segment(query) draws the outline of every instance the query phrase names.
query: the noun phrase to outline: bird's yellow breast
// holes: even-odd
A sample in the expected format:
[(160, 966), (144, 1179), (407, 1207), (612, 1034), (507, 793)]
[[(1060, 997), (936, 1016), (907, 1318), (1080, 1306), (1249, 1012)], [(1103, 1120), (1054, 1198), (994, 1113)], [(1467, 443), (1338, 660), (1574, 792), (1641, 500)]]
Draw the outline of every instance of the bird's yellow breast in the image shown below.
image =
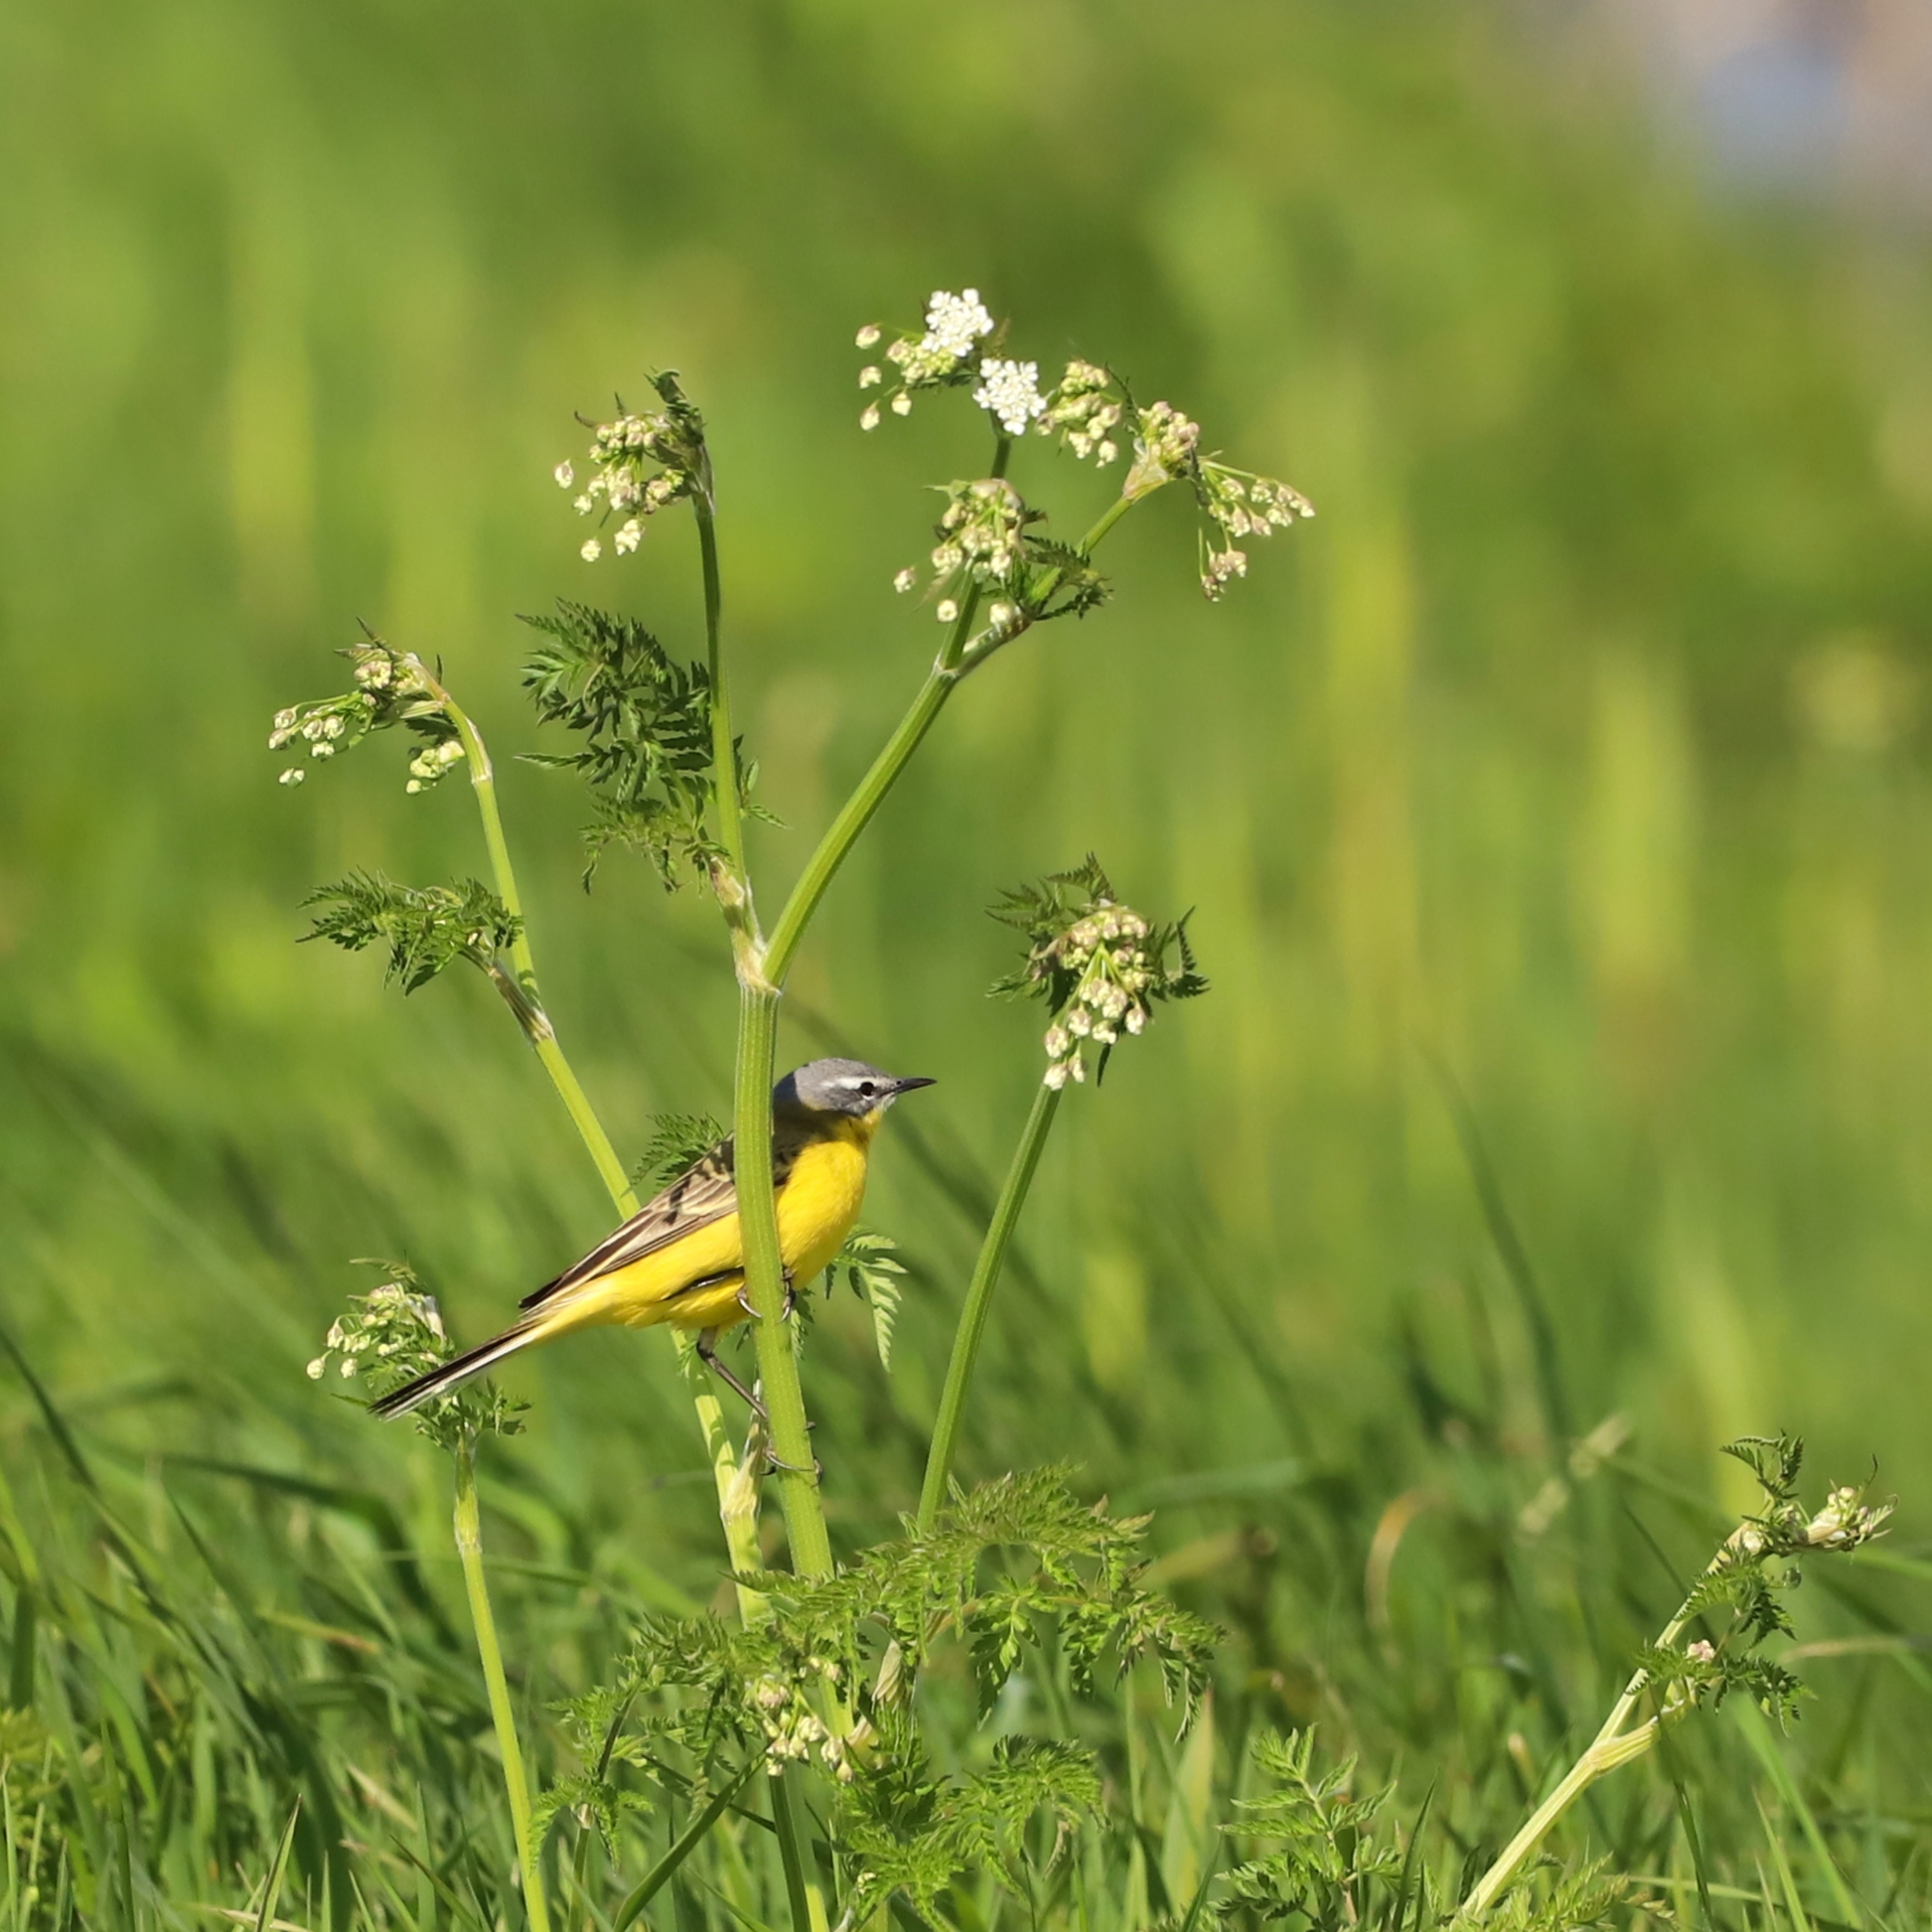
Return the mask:
[[(607, 1322), (639, 1327), (668, 1322), (690, 1328), (725, 1328), (742, 1319), (743, 1250), (739, 1219), (735, 1212), (629, 1265), (594, 1279), (557, 1308), (553, 1334)], [(834, 1259), (856, 1221), (862, 1203), (870, 1145), (877, 1117), (831, 1120), (796, 1152), (776, 1202), (781, 1254), (789, 1276), (800, 1289)]]

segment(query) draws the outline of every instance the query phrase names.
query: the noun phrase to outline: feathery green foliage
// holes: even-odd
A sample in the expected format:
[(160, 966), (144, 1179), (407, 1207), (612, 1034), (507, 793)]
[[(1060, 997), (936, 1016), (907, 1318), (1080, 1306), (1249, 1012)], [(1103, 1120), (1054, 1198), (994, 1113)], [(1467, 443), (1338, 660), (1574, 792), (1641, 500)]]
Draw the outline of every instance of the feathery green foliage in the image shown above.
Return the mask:
[(472, 878), (455, 887), (408, 888), (373, 872), (355, 872), (308, 895), (304, 906), (319, 907), (306, 940), (326, 939), (350, 953), (380, 944), (388, 949), (384, 979), (399, 982), (405, 994), (417, 990), (458, 960), (466, 960), (492, 975), (504, 971), (503, 959), (522, 928), (521, 923), (489, 888)]
[[(522, 619), (546, 639), (529, 656), (522, 678), (541, 721), (561, 724), (584, 741), (573, 753), (525, 753), (528, 762), (578, 773), (588, 789), (598, 817), (584, 834), (589, 851), (587, 884), (603, 851), (615, 841), (649, 857), (669, 889), (688, 870), (706, 868), (719, 852), (707, 826), (713, 785), (708, 675), (701, 665), (679, 663), (637, 621), (560, 598), (554, 612)], [(741, 767), (737, 783), (747, 793), (753, 776)]]

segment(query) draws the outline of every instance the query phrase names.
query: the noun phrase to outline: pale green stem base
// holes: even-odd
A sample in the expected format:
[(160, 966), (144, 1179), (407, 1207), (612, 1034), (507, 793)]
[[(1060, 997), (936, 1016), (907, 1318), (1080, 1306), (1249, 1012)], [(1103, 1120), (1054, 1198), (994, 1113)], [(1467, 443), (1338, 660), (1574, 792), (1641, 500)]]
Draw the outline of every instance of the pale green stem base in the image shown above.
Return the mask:
[(970, 1278), (953, 1349), (922, 1487), (916, 1525), (922, 1534), (932, 1530), (946, 1497), (966, 1398), (991, 1299), (1014, 1229), (1033, 1180), (1062, 1093), (1043, 1084), (1037, 1091)]
[[(1458, 1916), (1467, 1919), (1479, 1918), (1495, 1903), (1547, 1834), (1583, 1793), (1601, 1777), (1646, 1753), (1668, 1727), (1696, 1707), (1688, 1700), (1674, 1699), (1648, 1720), (1629, 1731), (1624, 1728), (1649, 1682), (1646, 1672), (1635, 1673), (1587, 1749), (1534, 1813), (1461, 1903)], [(1682, 1606), (1656, 1639), (1657, 1649), (1674, 1648), (1691, 1617)], [(1706, 1575), (1722, 1564), (1730, 1545), (1742, 1532), (1741, 1526), (1707, 1569)]]
[(466, 1440), (455, 1451), (454, 1535), (464, 1576), (494, 1725), (497, 1734), (521, 1876), (525, 1909), (531, 1932), (549, 1932), (538, 1848), (531, 1841), (531, 1803), (483, 1564), (474, 1442)]

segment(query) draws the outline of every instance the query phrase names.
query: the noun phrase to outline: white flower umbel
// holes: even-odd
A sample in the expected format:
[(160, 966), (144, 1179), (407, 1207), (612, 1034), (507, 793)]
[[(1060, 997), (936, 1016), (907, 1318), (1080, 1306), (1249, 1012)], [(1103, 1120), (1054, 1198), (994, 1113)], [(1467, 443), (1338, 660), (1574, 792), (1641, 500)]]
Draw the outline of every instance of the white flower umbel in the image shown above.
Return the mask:
[[(928, 300), (923, 333), (907, 333), (886, 346), (885, 359), (896, 371), (900, 381), (887, 404), (895, 415), (910, 414), (913, 390), (956, 384), (972, 379), (971, 361), (980, 342), (992, 333), (997, 325), (973, 288), (957, 293), (936, 290)], [(858, 348), (869, 351), (882, 339), (877, 325), (866, 325), (855, 339)], [(860, 373), (860, 387), (870, 387), (884, 379), (884, 370), (869, 364)], [(861, 416), (861, 427), (875, 428), (880, 417), (874, 405)]]
[(979, 365), (980, 382), (971, 399), (994, 416), (1007, 436), (1019, 436), (1046, 411), (1047, 401), (1038, 388), (1038, 364), (985, 358)]

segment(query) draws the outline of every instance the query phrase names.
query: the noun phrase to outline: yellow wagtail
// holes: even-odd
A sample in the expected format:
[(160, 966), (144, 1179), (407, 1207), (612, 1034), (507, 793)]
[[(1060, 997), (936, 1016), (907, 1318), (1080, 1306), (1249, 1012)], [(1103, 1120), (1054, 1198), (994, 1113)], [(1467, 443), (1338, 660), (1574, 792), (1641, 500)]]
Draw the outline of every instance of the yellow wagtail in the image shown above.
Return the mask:
[[(715, 1355), (715, 1336), (748, 1315), (731, 1141), (728, 1136), (589, 1253), (521, 1302), (527, 1312), (510, 1329), (396, 1390), (372, 1407), (376, 1416), (395, 1417), (449, 1391), (518, 1351), (587, 1327), (610, 1324), (641, 1328), (669, 1321), (698, 1331), (698, 1352), (750, 1403), (756, 1400)], [(788, 1284), (809, 1279), (829, 1264), (849, 1235), (860, 1210), (872, 1139), (888, 1108), (900, 1094), (935, 1083), (923, 1077), (897, 1078), (856, 1060), (827, 1057), (799, 1068), (774, 1087), (773, 1165), (780, 1247)]]

